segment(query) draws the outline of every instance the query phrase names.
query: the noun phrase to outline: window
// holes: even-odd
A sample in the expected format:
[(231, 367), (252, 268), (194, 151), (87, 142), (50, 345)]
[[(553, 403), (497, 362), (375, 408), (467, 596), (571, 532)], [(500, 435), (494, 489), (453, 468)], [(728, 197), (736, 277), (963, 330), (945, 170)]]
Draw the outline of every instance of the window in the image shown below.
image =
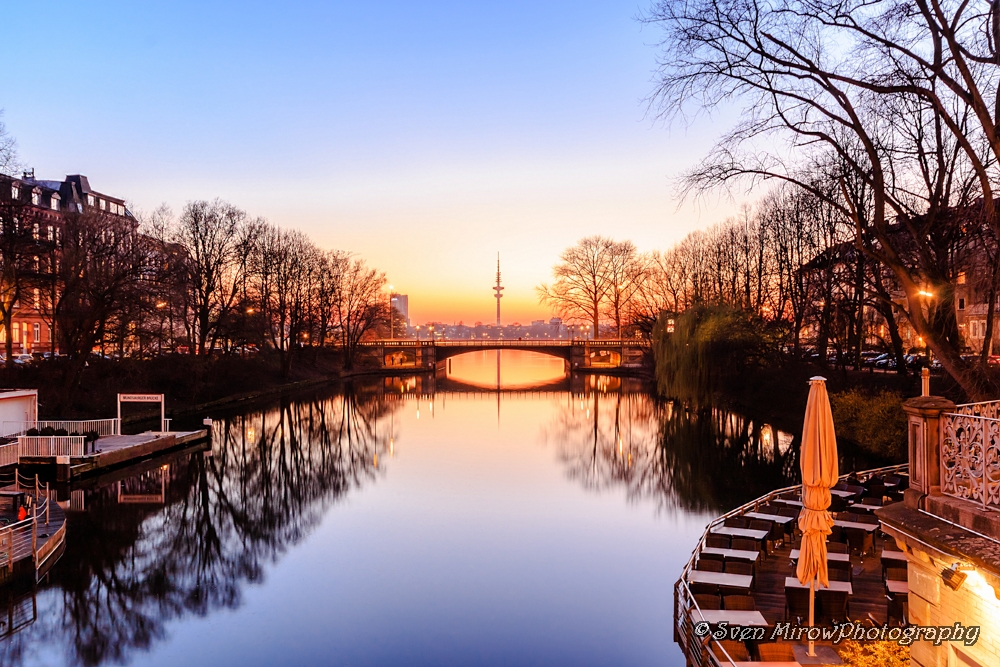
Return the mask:
[(38, 206), (40, 205), (41, 195), (40, 190), (36, 189), (32, 191), (31, 198), (32, 205)]
[[(37, 310), (40, 310), (41, 304), (40, 291), (37, 287), (33, 291), (34, 308)], [(36, 333), (38, 326), (36, 323)]]
[(12, 199), (16, 200), (20, 200), (20, 188), (18, 183), (12, 181), (11, 188), (11, 195)]
[(50, 198), (51, 209), (55, 211), (60, 211), (60, 197), (54, 193)]
[(971, 334), (972, 338), (978, 338), (979, 336), (978, 321), (971, 321)]
[(965, 299), (963, 298), (959, 298), (958, 301), (958, 310), (965, 310)]
[(52, 225), (48, 225), (47, 230), (47, 237), (48, 241), (54, 241), (55, 238), (54, 233), (54, 228)]
[(102, 199), (98, 199), (98, 206), (100, 210), (106, 210), (106, 204), (105, 200)]
[(36, 342), (41, 342), (40, 331), (40, 323), (33, 323), (33, 340)]
[(966, 283), (966, 272), (962, 271), (958, 273), (957, 280), (957, 284), (961, 285)]
[(34, 240), (38, 240), (40, 238), (39, 231), (39, 225), (40, 224), (36, 223), (33, 226), (32, 231), (32, 235)]
[(94, 207), (96, 203), (95, 201), (95, 197), (93, 195), (89, 194), (87, 196), (87, 205), (91, 207)]
[(15, 324), (12, 328), (12, 338), (14, 343), (20, 343), (20, 328)]
[(40, 267), (40, 263), (38, 255), (33, 257), (33, 264), (35, 273), (39, 272)]

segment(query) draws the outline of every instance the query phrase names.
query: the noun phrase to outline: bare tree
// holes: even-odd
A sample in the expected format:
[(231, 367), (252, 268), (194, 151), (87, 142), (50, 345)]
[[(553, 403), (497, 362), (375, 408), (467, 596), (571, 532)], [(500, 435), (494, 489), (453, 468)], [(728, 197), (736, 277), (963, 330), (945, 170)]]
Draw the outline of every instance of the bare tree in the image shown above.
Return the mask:
[(355, 258), (346, 253), (337, 253), (331, 256), (333, 283), (334, 324), (344, 356), (345, 368), (353, 368), (357, 356), (359, 343), (387, 319), (385, 287), (386, 281), (385, 274), (367, 266), (364, 260)]
[[(893, 2), (846, 4), (837, 0), (784, 0), (763, 4), (729, 3), (718, 0), (658, 1), (647, 19), (665, 28), (659, 86), (653, 102), (667, 115), (735, 99), (747, 102), (742, 121), (724, 136), (705, 162), (689, 176), (688, 185), (696, 190), (743, 178), (777, 178), (792, 182), (826, 201), (855, 228), (855, 244), (868, 258), (886, 268), (903, 296), (900, 310), (970, 396), (983, 396), (982, 378), (959, 356), (964, 342), (956, 326), (953, 287), (960, 240), (955, 233), (970, 224), (986, 224), (1000, 231), (991, 170), (1000, 152), (1000, 108), (991, 102), (997, 89), (996, 37), (1000, 29), (995, 2), (982, 12), (976, 4), (917, 1), (911, 6)], [(870, 191), (870, 210), (860, 216), (844, 186), (850, 178), (861, 180)], [(976, 221), (954, 212), (971, 203), (966, 182), (975, 183), (980, 203)], [(840, 188), (814, 188), (817, 165)], [(824, 163), (835, 163), (842, 173), (826, 171)]]
[[(0, 119), (0, 174), (13, 175), (17, 173), (20, 168), (20, 162), (18, 157), (15, 139), (9, 134), (4, 123)], [(0, 117), (2, 117), (2, 110), (0, 110)]]
[(195, 353), (206, 354), (210, 352), (209, 344), (220, 324), (229, 315), (244, 279), (246, 243), (249, 231), (245, 212), (221, 200), (211, 202), (197, 201), (187, 204), (177, 223), (171, 227), (169, 239), (183, 248), (186, 254), (186, 280), (190, 294), (190, 308), (192, 337), (196, 345)]
[(551, 286), (544, 284), (536, 288), (541, 303), (550, 305), (567, 321), (589, 321), (593, 327), (592, 337), (596, 339), (599, 335), (600, 318), (603, 306), (612, 288), (608, 268), (615, 241), (599, 236), (591, 236), (580, 240), (576, 245), (565, 250), (560, 256), (560, 263), (553, 267), (555, 281)]
[(53, 274), (56, 282), (55, 299), (52, 309), (62, 351), (70, 357), (67, 376), (68, 386), (76, 383), (88, 355), (102, 340), (108, 325), (134, 299), (141, 288), (140, 277), (149, 249), (145, 237), (139, 234), (135, 219), (94, 211), (72, 212), (65, 215)]

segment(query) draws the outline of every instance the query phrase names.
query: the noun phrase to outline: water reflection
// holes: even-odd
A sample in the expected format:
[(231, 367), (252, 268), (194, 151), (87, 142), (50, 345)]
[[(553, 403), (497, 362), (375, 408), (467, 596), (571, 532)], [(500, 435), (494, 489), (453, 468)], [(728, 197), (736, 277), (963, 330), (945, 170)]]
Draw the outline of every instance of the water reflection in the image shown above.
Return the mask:
[[(453, 379), (424, 375), (373, 380), (335, 394), (282, 402), (269, 409), (217, 419), (210, 449), (182, 452), (64, 490), (70, 524), (67, 553), (38, 590), (36, 615), (0, 644), (0, 665), (130, 663), (178, 649), (171, 635), (198, 625), (209, 615), (220, 625), (253, 602), (249, 591), (266, 590), (264, 607), (303, 610), (308, 617), (301, 660), (275, 652), (259, 655), (256, 664), (315, 664), (335, 648), (342, 663), (463, 663), (459, 657), (492, 664), (517, 664), (531, 656), (548, 664), (609, 664), (613, 655), (629, 664), (663, 664), (674, 648), (660, 631), (668, 621), (669, 573), (649, 574), (672, 547), (686, 554), (704, 523), (694, 511), (726, 509), (794, 477), (796, 451), (789, 437), (764, 424), (721, 410), (694, 410), (652, 398), (635, 378), (572, 374), (537, 390), (469, 391)], [(217, 643), (232, 652), (278, 620), (242, 616)], [(291, 551), (311, 553), (305, 538), (324, 533), (317, 561), (287, 565)], [(695, 518), (688, 534), (655, 523), (666, 515)], [(395, 640), (370, 629), (373, 618), (392, 626)], [(599, 493), (629, 499), (629, 504), (604, 502)], [(605, 562), (623, 562), (621, 570), (604, 574)]]
[(662, 508), (726, 511), (771, 489), (794, 483), (797, 473), (797, 460), (792, 436), (742, 415), (717, 409), (692, 410), (677, 402), (656, 400), (646, 393), (620, 391), (618, 379), (591, 376), (598, 390), (574, 394), (555, 418), (548, 437), (556, 445), (570, 477), (596, 492), (621, 486), (631, 500), (652, 499)]
[(136, 649), (144, 649), (165, 636), (166, 624), (185, 614), (205, 615), (216, 609), (238, 607), (244, 584), (261, 581), (264, 567), (302, 539), (316, 525), (331, 502), (377, 476), (376, 457), (388, 447), (388, 433), (379, 434), (376, 424), (399, 406), (370, 394), (349, 394), (328, 399), (282, 404), (275, 409), (216, 421), (211, 451), (188, 454), (116, 482), (85, 490), (87, 511), (70, 513), (68, 550), (52, 573), (44, 618), (0, 645), (0, 665), (22, 664), (28, 657), (45, 663), (42, 653), (61, 647), (63, 652), (55, 661), (83, 665), (127, 662)]
[(494, 350), (466, 353), (447, 359), (445, 373), (445, 378), (454, 382), (476, 387), (496, 389), (517, 389), (552, 384), (563, 380), (567, 374), (566, 363), (562, 358), (540, 353), (515, 350)]

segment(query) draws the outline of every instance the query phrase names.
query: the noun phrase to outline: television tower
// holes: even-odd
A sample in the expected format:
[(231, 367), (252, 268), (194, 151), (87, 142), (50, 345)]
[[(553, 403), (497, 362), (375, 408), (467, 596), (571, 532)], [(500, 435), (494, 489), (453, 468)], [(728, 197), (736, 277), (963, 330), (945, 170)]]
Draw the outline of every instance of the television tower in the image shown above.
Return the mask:
[(500, 306), (500, 300), (502, 297), (502, 292), (504, 288), (501, 284), (500, 261), (498, 252), (496, 282), (495, 286), (493, 288), (495, 292), (495, 297), (497, 301), (497, 311), (496, 326), (501, 327)]

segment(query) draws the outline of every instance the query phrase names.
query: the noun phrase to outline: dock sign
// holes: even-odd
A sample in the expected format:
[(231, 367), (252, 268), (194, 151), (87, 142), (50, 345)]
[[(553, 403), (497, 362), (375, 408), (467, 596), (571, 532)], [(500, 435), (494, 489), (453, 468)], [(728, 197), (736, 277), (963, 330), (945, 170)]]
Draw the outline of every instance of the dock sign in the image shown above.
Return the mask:
[(121, 423), (121, 404), (127, 402), (152, 403), (159, 403), (161, 410), (161, 432), (165, 432), (169, 431), (168, 422), (165, 417), (165, 403), (163, 394), (124, 394), (118, 393), (118, 418), (119, 430)]
[(163, 394), (119, 394), (119, 402), (163, 402)]

